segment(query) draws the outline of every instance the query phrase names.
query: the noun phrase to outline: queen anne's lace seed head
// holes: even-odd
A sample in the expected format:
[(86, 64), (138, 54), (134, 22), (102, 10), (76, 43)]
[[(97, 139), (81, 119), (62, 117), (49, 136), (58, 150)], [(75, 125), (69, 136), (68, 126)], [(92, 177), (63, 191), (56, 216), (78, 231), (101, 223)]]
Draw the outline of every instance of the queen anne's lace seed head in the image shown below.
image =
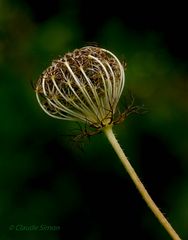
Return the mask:
[(37, 99), (41, 107), (46, 113), (52, 117), (60, 119), (86, 122), (91, 126), (98, 128), (101, 128), (112, 123), (118, 102), (124, 87), (125, 76), (124, 75), (124, 68), (116, 56), (109, 51), (98, 47), (87, 46), (80, 49), (77, 49), (70, 53), (65, 54), (64, 57), (54, 60), (52, 62), (51, 66), (46, 69), (42, 74), (39, 79), (36, 86), (36, 93)]

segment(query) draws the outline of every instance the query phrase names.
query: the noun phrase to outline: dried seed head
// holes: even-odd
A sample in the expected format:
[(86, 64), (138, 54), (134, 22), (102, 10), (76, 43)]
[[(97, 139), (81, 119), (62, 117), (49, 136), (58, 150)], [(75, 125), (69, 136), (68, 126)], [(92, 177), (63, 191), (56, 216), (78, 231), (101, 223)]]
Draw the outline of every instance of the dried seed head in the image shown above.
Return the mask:
[(42, 74), (39, 79), (36, 86), (36, 93), (37, 99), (41, 107), (46, 113), (52, 117), (60, 119), (86, 122), (91, 126), (98, 128), (101, 128), (113, 122), (113, 118), (116, 111), (116, 107), (124, 87), (125, 76), (124, 75), (124, 68), (116, 56), (109, 51), (98, 47), (87, 46), (80, 49), (77, 49), (70, 53), (65, 54), (64, 57), (54, 60), (52, 62), (51, 66), (46, 69)]

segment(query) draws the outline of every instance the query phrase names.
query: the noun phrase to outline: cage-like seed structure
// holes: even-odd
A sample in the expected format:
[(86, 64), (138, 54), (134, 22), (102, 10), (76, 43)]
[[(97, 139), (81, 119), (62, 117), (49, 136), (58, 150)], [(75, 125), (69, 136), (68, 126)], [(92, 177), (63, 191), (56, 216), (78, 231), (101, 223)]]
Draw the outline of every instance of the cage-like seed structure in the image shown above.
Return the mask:
[(50, 116), (59, 119), (87, 122), (91, 126), (98, 128), (100, 128), (112, 123), (116, 110), (117, 104), (122, 93), (124, 86), (125, 77), (124, 72), (124, 68), (116, 56), (108, 50), (97, 47), (87, 46), (73, 51), (72, 53), (68, 53), (58, 59), (53, 60), (51, 66), (44, 71), (37, 82), (36, 87), (36, 97), (42, 109)]

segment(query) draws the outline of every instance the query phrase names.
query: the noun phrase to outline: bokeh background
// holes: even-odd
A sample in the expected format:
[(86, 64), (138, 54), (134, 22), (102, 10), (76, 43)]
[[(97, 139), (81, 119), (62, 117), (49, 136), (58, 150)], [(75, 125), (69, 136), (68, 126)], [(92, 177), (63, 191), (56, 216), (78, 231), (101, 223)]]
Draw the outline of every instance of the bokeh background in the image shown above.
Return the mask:
[[(79, 127), (74, 123), (59, 121), (48, 117), (38, 106), (32, 84), (53, 59), (69, 51), (93, 43), (112, 51), (123, 61), (127, 62), (125, 90), (121, 105), (127, 103), (127, 96), (130, 92), (134, 95), (136, 103), (145, 106), (148, 110), (146, 114), (130, 116), (126, 121), (114, 129), (122, 146), (143, 182), (157, 204), (183, 239), (188, 239), (188, 78), (187, 63), (188, 47), (186, 7), (178, 1), (165, 7), (162, 1), (142, 2), (118, 1), (50, 0), (43, 1), (29, 0), (0, 0), (0, 176), (0, 240), (14, 239), (41, 240), (80, 239), (84, 240), (121, 239), (170, 239), (143, 201), (105, 137), (101, 134), (74, 144), (68, 135), (79, 133)], [(47, 227), (39, 231), (42, 224)]]

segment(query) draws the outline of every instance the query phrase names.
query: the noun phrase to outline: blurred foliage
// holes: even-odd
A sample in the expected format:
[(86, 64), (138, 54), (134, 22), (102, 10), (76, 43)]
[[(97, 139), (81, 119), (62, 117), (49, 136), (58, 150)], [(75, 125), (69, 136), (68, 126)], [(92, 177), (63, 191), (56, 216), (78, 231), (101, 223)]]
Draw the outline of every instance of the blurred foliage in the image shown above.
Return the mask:
[[(136, 103), (145, 106), (148, 110), (147, 114), (130, 116), (125, 122), (115, 128), (118, 137), (130, 160), (154, 199), (183, 239), (188, 239), (188, 136), (188, 83), (187, 60), (171, 50), (165, 39), (165, 34), (153, 27), (142, 29), (143, 19), (138, 20), (139, 30), (133, 23), (136, 18), (130, 17), (128, 23), (123, 22), (122, 17), (126, 10), (120, 9), (120, 17), (111, 11), (109, 17), (102, 7), (95, 10), (90, 8), (85, 1), (47, 1), (43, 3), (36, 1), (22, 1), (0, 0), (0, 70), (1, 74), (0, 85), (1, 116), (0, 121), (0, 227), (0, 239), (4, 240), (15, 239), (83, 239), (87, 240), (102, 239), (136, 239), (140, 238), (149, 239), (170, 239), (147, 208), (102, 133), (84, 142), (83, 151), (66, 136), (79, 128), (75, 123), (57, 121), (46, 116), (38, 106), (32, 84), (53, 59), (67, 52), (95, 41), (101, 46), (110, 50), (127, 62), (126, 79), (126, 86), (121, 106), (123, 110), (129, 91), (134, 95)], [(59, 231), (9, 230), (10, 225), (39, 226), (43, 224), (49, 226), (61, 226)], [(91, 22), (91, 28), (87, 27)]]

